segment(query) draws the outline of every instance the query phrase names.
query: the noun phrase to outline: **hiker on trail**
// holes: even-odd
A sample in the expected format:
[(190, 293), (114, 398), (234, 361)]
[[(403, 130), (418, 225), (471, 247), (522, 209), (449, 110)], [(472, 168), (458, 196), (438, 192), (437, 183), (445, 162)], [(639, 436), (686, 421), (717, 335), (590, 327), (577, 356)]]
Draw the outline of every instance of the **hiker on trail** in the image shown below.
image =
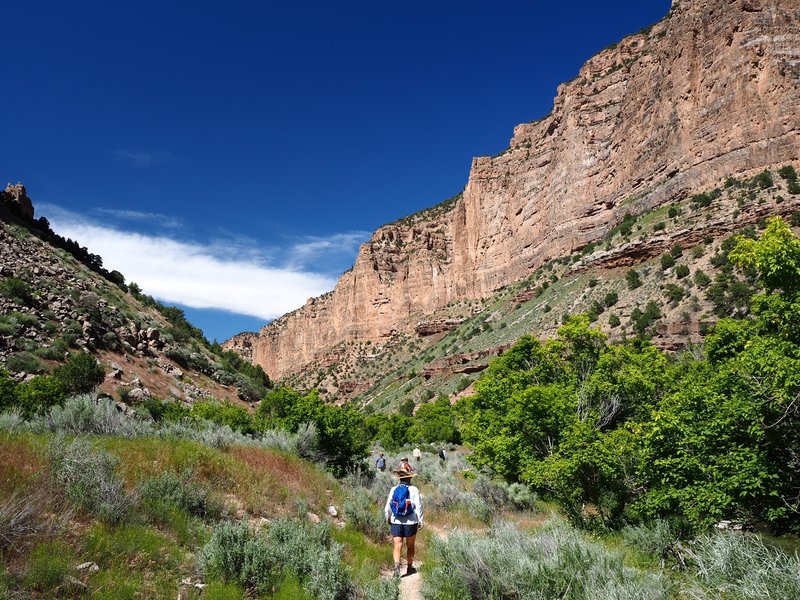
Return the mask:
[(415, 447), (415, 449), (413, 451), (413, 455), (415, 458), (417, 462), (419, 462), (421, 458), (421, 451), (419, 447)]
[(394, 576), (399, 577), (401, 573), (401, 559), (403, 540), (406, 544), (406, 575), (412, 575), (417, 572), (413, 565), (415, 550), (415, 539), (418, 529), (424, 526), (422, 502), (418, 488), (410, 484), (413, 477), (418, 475), (411, 470), (403, 469), (402, 462), (400, 467), (391, 473), (399, 478), (399, 483), (392, 488), (388, 496), (384, 511), (386, 520), (390, 525), (393, 544)]
[(379, 471), (384, 472), (386, 467), (386, 460), (384, 456), (384, 453), (381, 452), (379, 457), (376, 460), (376, 467)]
[(438, 454), (440, 460), (442, 464), (444, 464), (446, 460), (446, 455), (444, 447), (440, 447)]
[(414, 472), (414, 469), (410, 464), (407, 457), (404, 457), (400, 459), (400, 463), (398, 468), (406, 472)]

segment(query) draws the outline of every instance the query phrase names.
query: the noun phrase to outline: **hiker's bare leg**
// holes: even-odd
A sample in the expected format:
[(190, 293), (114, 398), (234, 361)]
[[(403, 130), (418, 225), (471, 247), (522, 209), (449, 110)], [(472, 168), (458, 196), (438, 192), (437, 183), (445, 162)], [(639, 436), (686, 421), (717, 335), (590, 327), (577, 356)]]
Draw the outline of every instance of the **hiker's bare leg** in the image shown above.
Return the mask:
[(401, 556), (403, 541), (403, 537), (393, 537), (393, 558), (395, 564), (399, 564), (401, 560)]
[(410, 537), (406, 538), (407, 560), (407, 566), (412, 566), (414, 558), (415, 550), (415, 535)]

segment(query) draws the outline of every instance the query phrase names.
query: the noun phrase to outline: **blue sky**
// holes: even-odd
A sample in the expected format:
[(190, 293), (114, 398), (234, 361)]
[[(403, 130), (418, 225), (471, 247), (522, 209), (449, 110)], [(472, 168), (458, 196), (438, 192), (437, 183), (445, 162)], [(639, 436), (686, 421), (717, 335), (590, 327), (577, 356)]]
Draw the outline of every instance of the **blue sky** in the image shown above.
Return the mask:
[(457, 193), (465, 184), (472, 156), (497, 154), (506, 147), (514, 125), (548, 114), (558, 84), (574, 77), (582, 63), (599, 49), (660, 19), (669, 9), (670, 0), (545, 3), (517, 0), (388, 3), (344, 0), (340, 2), (63, 2), (33, 1), (4, 4), (4, 32), (0, 39), (0, 64), (4, 78), (0, 177), (25, 183), (39, 214), (49, 218), (57, 232), (75, 238), (153, 296), (185, 308), (190, 320), (219, 341), (246, 328), (252, 330), (331, 287), (373, 229)]

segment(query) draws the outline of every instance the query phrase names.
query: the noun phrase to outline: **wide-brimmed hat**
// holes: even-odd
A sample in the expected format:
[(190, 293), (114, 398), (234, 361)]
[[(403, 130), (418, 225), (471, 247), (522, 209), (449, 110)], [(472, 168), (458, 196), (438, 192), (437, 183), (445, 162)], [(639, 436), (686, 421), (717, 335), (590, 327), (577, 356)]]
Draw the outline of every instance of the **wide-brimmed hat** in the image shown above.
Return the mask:
[(411, 469), (401, 466), (391, 471), (391, 473), (401, 479), (406, 478), (410, 478), (419, 475)]

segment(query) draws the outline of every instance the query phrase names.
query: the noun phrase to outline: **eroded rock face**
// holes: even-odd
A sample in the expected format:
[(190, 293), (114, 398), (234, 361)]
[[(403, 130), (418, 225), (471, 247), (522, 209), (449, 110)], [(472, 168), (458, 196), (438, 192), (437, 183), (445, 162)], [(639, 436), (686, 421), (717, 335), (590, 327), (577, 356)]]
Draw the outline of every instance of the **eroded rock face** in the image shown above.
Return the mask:
[(552, 113), (539, 121), (517, 125), (508, 150), (499, 156), (474, 158), (467, 187), (457, 199), (379, 229), (360, 251), (352, 270), (341, 277), (334, 291), (271, 323), (257, 335), (228, 341), (227, 348), (247, 347), (251, 359), (275, 378), (294, 373), (344, 340), (383, 340), (392, 330), (413, 332), (415, 325), (438, 308), (457, 300), (482, 297), (525, 276), (547, 260), (569, 253), (601, 237), (627, 213), (643, 211), (713, 186), (722, 178), (780, 165), (800, 158), (800, 16), (796, 0), (676, 0), (668, 16), (648, 31), (634, 35), (588, 60), (574, 80), (559, 86)]
[(20, 183), (14, 184), (9, 183), (2, 194), (9, 200), (17, 204), (20, 216), (29, 219), (33, 219), (34, 215), (34, 208), (31, 200), (27, 195), (26, 187)]

